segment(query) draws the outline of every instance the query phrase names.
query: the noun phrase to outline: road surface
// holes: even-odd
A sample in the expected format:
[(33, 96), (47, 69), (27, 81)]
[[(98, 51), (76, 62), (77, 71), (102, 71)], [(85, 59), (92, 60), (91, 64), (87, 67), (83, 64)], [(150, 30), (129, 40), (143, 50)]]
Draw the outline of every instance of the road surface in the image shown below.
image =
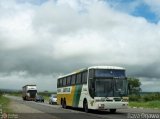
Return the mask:
[[(12, 100), (11, 103), (11, 107), (18, 116), (18, 119), (128, 119), (130, 115), (130, 114), (135, 113), (142, 113), (140, 114), (147, 113), (160, 113), (160, 110), (150, 109), (137, 109), (139, 108), (120, 109), (114, 114), (112, 114), (108, 111), (91, 111), (91, 113), (86, 113), (81, 110), (83, 109), (64, 109), (60, 107), (62, 106), (56, 105), (50, 105), (47, 103), (39, 103), (32, 101), (23, 101), (20, 97), (10, 96), (7, 95), (6, 97), (10, 98)], [(157, 119), (160, 119), (160, 115), (159, 118)]]

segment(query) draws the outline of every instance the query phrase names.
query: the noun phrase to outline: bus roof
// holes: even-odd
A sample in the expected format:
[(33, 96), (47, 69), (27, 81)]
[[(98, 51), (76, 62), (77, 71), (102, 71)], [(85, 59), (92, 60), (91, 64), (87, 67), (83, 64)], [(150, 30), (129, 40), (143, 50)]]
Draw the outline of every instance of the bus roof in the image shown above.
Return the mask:
[(112, 66), (94, 66), (87, 68), (90, 69), (113, 69), (124, 70), (126, 69), (122, 67)]
[(122, 67), (112, 66), (91, 66), (91, 67), (80, 69), (66, 75), (65, 75), (58, 77), (58, 79), (61, 78), (69, 76), (75, 74), (79, 73), (83, 71), (85, 71), (91, 69), (115, 69), (120, 70), (124, 70), (126, 69)]

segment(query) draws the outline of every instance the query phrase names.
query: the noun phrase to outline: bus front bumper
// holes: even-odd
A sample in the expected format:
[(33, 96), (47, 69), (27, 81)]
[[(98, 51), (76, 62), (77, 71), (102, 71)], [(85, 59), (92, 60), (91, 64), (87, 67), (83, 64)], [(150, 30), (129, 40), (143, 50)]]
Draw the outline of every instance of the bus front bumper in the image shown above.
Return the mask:
[(101, 110), (114, 109), (127, 109), (128, 107), (128, 102), (96, 102), (94, 105), (95, 109)]

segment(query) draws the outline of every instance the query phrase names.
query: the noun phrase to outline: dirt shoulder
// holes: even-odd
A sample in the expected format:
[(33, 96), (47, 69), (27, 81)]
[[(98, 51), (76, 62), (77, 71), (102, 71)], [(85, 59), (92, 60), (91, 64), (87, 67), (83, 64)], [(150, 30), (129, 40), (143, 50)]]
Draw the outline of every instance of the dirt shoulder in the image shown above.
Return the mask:
[(11, 101), (10, 104), (10, 109), (13, 110), (14, 113), (44, 113), (40, 111), (32, 108), (23, 104), (18, 103), (15, 101)]
[(25, 105), (26, 104), (22, 104), (17, 102), (13, 100), (10, 102), (9, 108), (14, 111), (12, 112), (14, 113), (19, 117), (16, 119), (58, 119), (58, 118), (52, 115), (44, 113), (44, 112), (38, 110)]

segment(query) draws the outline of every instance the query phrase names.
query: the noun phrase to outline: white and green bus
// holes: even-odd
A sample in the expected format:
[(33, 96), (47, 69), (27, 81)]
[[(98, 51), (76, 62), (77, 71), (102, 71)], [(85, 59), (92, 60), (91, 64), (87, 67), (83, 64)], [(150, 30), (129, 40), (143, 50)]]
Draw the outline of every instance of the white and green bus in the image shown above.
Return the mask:
[(83, 108), (86, 113), (90, 110), (88, 109), (99, 110), (109, 110), (113, 113), (116, 112), (116, 109), (124, 109), (128, 107), (128, 96), (127, 98), (128, 90), (128, 86), (127, 79), (125, 73), (125, 69), (121, 67), (109, 66), (93, 66), (83, 69), (81, 69), (77, 71), (64, 76), (59, 77), (57, 83), (57, 104), (62, 105), (63, 108), (70, 106), (70, 107)]

